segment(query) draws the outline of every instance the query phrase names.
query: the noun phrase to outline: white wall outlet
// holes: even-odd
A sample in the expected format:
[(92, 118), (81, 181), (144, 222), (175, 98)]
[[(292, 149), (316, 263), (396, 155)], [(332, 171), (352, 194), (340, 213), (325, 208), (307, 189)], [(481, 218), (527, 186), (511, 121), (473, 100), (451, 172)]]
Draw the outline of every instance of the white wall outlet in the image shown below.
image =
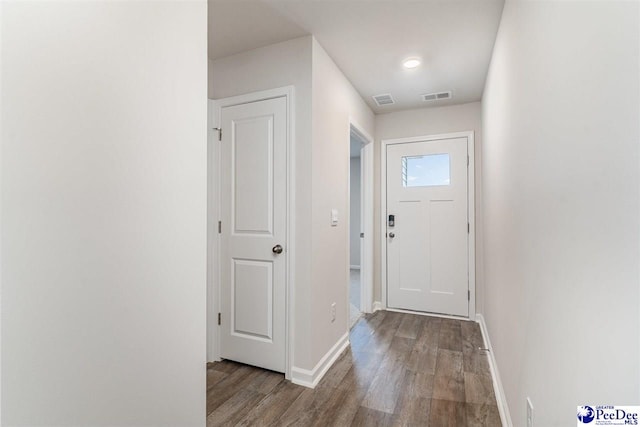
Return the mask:
[(337, 226), (338, 224), (338, 210), (334, 208), (335, 209), (331, 209), (331, 226)]
[(527, 406), (527, 410), (526, 413), (527, 419), (526, 423), (527, 427), (533, 427), (533, 406), (531, 401), (529, 397), (527, 397), (526, 402)]
[(336, 304), (334, 301), (331, 305), (331, 322), (334, 322), (336, 319)]

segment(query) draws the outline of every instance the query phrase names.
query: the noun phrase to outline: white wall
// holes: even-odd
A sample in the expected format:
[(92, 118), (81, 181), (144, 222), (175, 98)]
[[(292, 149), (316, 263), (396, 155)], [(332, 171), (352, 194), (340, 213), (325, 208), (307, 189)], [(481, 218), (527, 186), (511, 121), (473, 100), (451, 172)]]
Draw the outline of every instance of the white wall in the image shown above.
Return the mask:
[[(3, 56), (0, 52), (0, 426), (2, 423), (2, 353), (1, 349), (2, 337), (2, 300), (1, 296), (2, 292), (3, 263), (2, 252), (2, 210), (2, 175), (3, 154), (2, 144), (3, 138), (2, 134), (4, 113), (2, 113), (3, 93), (2, 89), (4, 80), (3, 75)], [(3, 7), (4, 3), (0, 1), (0, 49), (2, 49), (4, 37), (4, 29)]]
[(483, 171), (485, 242), (485, 317), (514, 425), (525, 426), (525, 399), (529, 395), (535, 408), (535, 426), (563, 426), (575, 424), (575, 406), (586, 404), (636, 404), (640, 402), (639, 258), (639, 119), (639, 6), (637, 2), (516, 2), (506, 2), (483, 98), (483, 126), (484, 134)]
[(415, 109), (376, 115), (375, 157), (374, 178), (375, 185), (374, 240), (374, 265), (378, 266), (374, 271), (374, 300), (381, 301), (380, 253), (382, 241), (380, 233), (381, 215), (380, 187), (382, 178), (380, 173), (381, 151), (381, 140), (467, 131), (474, 131), (475, 153), (476, 227), (476, 310), (480, 312), (483, 302), (482, 242), (483, 236), (482, 225), (482, 168), (481, 164), (482, 154), (481, 107), (479, 102), (460, 105)]
[[(318, 42), (313, 39), (313, 97), (312, 210), (312, 292), (313, 356), (316, 363), (349, 329), (348, 289), (349, 281), (348, 227), (349, 201), (349, 188), (350, 118), (354, 119), (369, 135), (374, 133), (374, 114)], [(331, 208), (336, 208), (340, 216), (339, 226), (331, 227)], [(336, 302), (337, 316), (335, 322), (331, 322), (331, 305)]]
[(360, 266), (360, 242), (361, 220), (361, 157), (350, 158), (350, 229), (349, 233), (350, 245), (350, 260), (349, 262), (351, 266)]
[(193, 426), (205, 424), (206, 98), (206, 2), (4, 2), (2, 18), (2, 248), (2, 426), (30, 425)]
[(210, 99), (214, 99), (214, 80), (213, 75), (214, 63), (210, 58), (208, 61), (208, 98)]

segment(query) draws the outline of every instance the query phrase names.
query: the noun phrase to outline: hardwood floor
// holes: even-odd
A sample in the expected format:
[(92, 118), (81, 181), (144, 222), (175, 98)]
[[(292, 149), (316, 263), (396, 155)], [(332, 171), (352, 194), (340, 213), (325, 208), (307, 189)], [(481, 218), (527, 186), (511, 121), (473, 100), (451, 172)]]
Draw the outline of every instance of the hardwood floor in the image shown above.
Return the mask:
[(207, 426), (413, 426), (450, 427), (481, 426), (493, 427), (501, 425), (488, 364), (487, 356), (477, 349), (483, 346), (479, 325), (470, 322), (384, 311), (379, 311), (360, 319), (350, 332), (351, 345), (334, 364), (314, 390), (299, 386), (284, 380), (284, 375), (228, 361), (210, 364), (207, 370)]

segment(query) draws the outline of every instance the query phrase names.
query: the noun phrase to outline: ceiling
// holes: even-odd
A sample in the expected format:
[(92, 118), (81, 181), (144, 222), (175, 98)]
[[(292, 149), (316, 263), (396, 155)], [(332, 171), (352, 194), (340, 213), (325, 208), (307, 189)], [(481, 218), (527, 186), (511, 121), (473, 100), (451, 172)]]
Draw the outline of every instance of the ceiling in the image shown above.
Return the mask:
[[(209, 58), (215, 59), (312, 33), (364, 99), (377, 114), (411, 108), (430, 107), (480, 101), (502, 10), (505, 0), (235, 0), (209, 0)], [(453, 99), (430, 102), (422, 101), (420, 94), (447, 91), (453, 91)], [(395, 98), (396, 104), (378, 107), (371, 96), (388, 92)], [(412, 70), (402, 68), (402, 60), (413, 55), (422, 58), (422, 65)]]

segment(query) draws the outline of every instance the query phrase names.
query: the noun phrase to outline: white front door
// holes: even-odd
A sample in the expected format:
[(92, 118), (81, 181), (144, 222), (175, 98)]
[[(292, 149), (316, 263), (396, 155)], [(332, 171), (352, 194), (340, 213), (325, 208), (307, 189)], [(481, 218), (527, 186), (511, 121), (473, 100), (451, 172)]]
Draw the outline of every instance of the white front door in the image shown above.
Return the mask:
[(279, 372), (285, 372), (285, 299), (286, 243), (287, 103), (285, 96), (266, 100), (221, 108), (220, 123), (223, 131), (220, 150), (221, 252), (221, 328), (220, 332), (221, 357)]
[(392, 144), (387, 145), (387, 212), (386, 221), (388, 307), (461, 316), (469, 316), (468, 213), (468, 180), (467, 137)]

